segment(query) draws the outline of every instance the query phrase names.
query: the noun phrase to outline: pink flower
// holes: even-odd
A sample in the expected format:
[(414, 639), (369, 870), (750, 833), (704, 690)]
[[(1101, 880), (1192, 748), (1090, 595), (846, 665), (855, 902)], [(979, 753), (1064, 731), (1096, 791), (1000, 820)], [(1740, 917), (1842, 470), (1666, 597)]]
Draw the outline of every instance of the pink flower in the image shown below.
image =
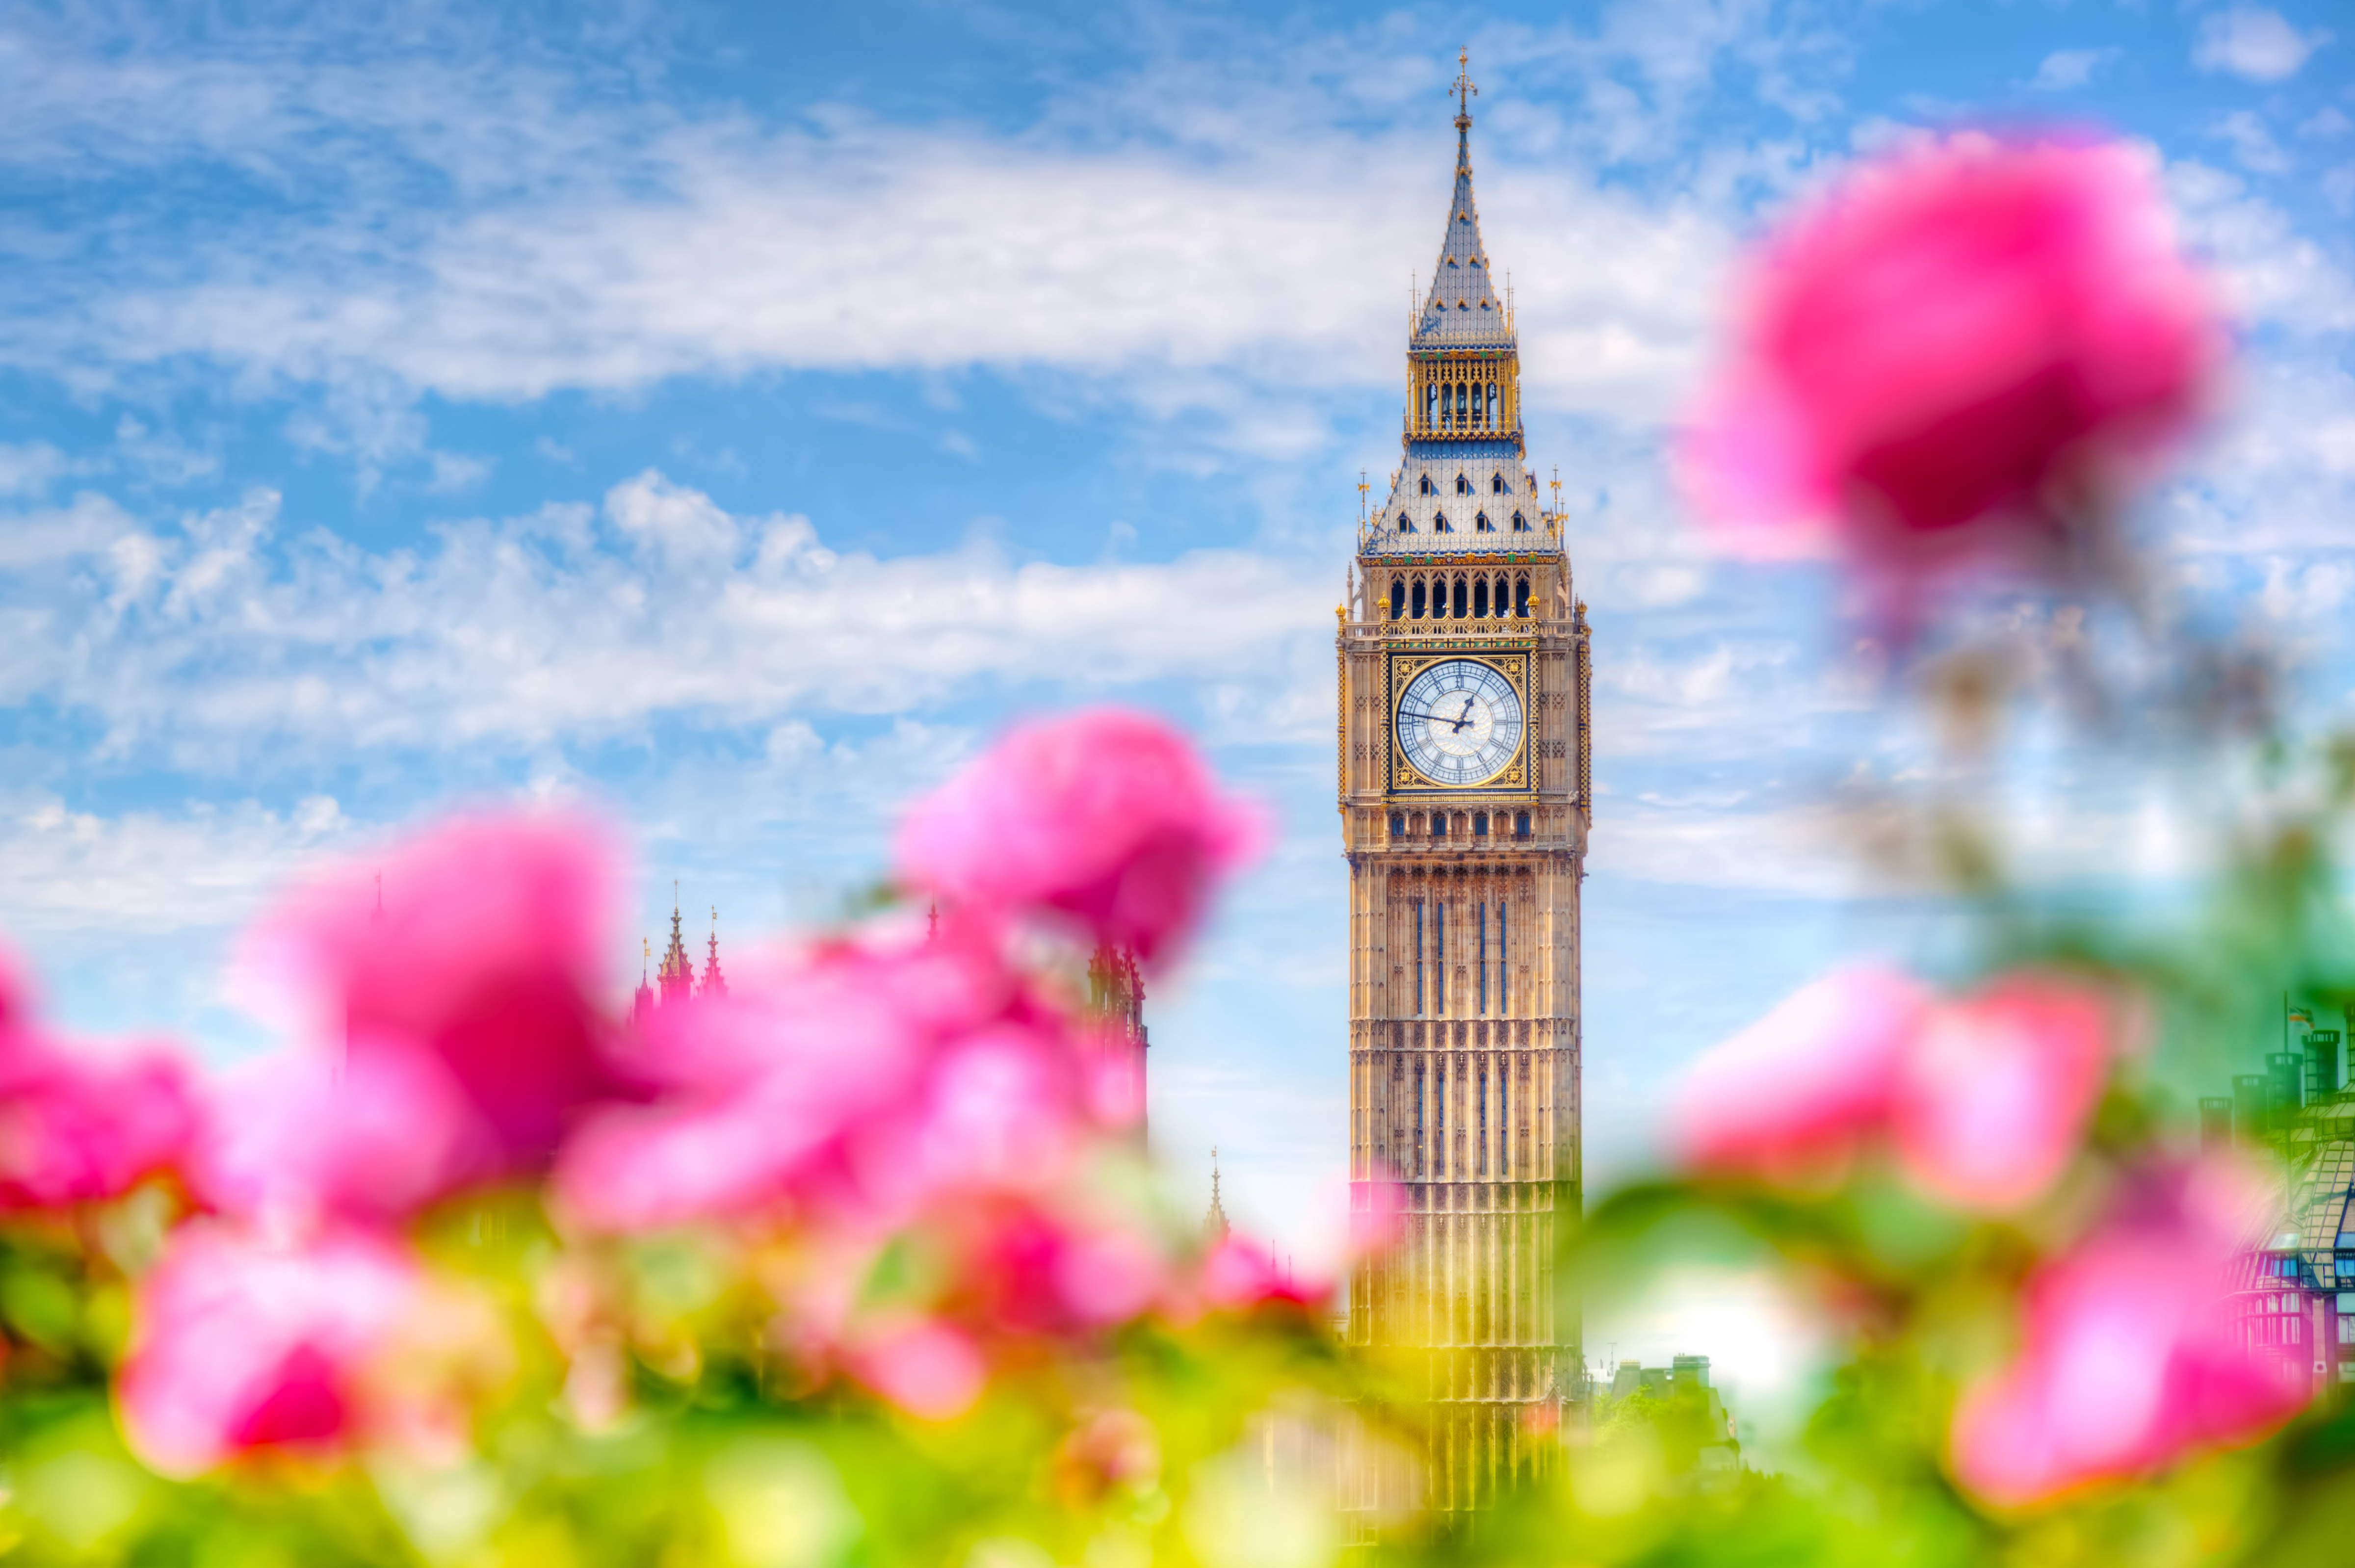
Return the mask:
[(1901, 1166), (1912, 1182), (1930, 1195), (1957, 1208), (1987, 1211), (2014, 1210), (2046, 1191), (2071, 1161), (2105, 1082), (2118, 1025), (2111, 997), (2087, 985), (2051, 975), (2025, 974), (2001, 977), (1973, 996), (1933, 1008), (1907, 1044), (1894, 1086), (1891, 1114), (1891, 1134)]
[(1181, 944), (1201, 915), (1215, 877), (1244, 858), (1256, 836), (1251, 818), (1225, 796), (1186, 740), (1160, 720), (1109, 708), (1020, 726), (943, 789), (913, 807), (900, 834), (896, 862), (910, 886), (989, 910), (1056, 912), (1080, 921), (1095, 941), (1129, 951), (1146, 963)]
[(1850, 554), (1902, 572), (1945, 555), (2061, 546), (2083, 515), (2184, 428), (2204, 401), (2224, 347), (2208, 288), (2173, 247), (2163, 206), (2143, 161), (2123, 145), (2036, 143), (1961, 134), (1890, 156), (1855, 175), (1767, 246), (1745, 283), (1738, 361), (1705, 398), (1683, 453), (1686, 479), (1704, 516), (1737, 543), (1773, 552), (1836, 517)]
[(2016, 1209), (2046, 1192), (2074, 1157), (2121, 1039), (2119, 1010), (2114, 996), (2089, 982), (2034, 971), (2004, 975), (1963, 997), (1944, 1001), (1895, 971), (1857, 967), (1813, 983), (1696, 1063), (1677, 1093), (1670, 1134), (1684, 1166), (1705, 1173), (1815, 1187), (1843, 1179), (1859, 1154), (1886, 1146), (1905, 1178), (1926, 1195), (1955, 1207), (1991, 1213)]
[(1205, 1305), (1220, 1310), (1247, 1309), (1273, 1302), (1308, 1307), (1329, 1295), (1329, 1281), (1299, 1278), (1264, 1246), (1248, 1238), (1231, 1235), (1217, 1243), (1201, 1264), (1200, 1293)]
[(1919, 984), (1894, 970), (1861, 965), (1836, 972), (1796, 992), (1756, 1023), (1704, 1054), (1684, 1078), (1670, 1111), (1670, 1138), (1684, 1166), (1706, 1173), (1811, 1185), (1843, 1175), (1868, 1140), (1880, 1131), (1904, 1050), (1927, 1016), (1933, 998)]
[(978, 1398), (986, 1381), (986, 1362), (970, 1335), (950, 1324), (922, 1318), (874, 1331), (851, 1348), (845, 1358), (859, 1380), (909, 1413), (927, 1420), (943, 1421), (965, 1413)]
[(198, 1120), (188, 1071), (176, 1052), (157, 1045), (117, 1051), (54, 1040), (36, 1030), (26, 986), (0, 954), (0, 1212), (112, 1199), (178, 1165)]
[(200, 1197), (227, 1213), (297, 1227), (334, 1221), (395, 1223), (494, 1166), (491, 1139), (451, 1073), (432, 1056), (398, 1040), (366, 1043), (340, 1069), (316, 1053), (286, 1053), (232, 1072), (216, 1090), (192, 1166), (193, 1185)]
[(2296, 1413), (2309, 1397), (2302, 1379), (2288, 1379), (2239, 1345), (2225, 1294), (2228, 1269), (2242, 1245), (2246, 1218), (2264, 1193), (2251, 1172), (2211, 1163), (2196, 1168), (2145, 1172), (2112, 1215), (2082, 1242), (2031, 1276), (2025, 1296), (2022, 1346), (2011, 1366), (1966, 1392), (1955, 1416), (1952, 1443), (1955, 1471), (1966, 1487), (2001, 1507), (2030, 1503), (2103, 1480), (2149, 1472), (2202, 1448), (2251, 1442)]
[(299, 1247), (278, 1249), (219, 1226), (197, 1224), (176, 1232), (163, 1259), (140, 1285), (132, 1348), (117, 1384), (123, 1423), (133, 1449), (148, 1466), (173, 1477), (197, 1475), (247, 1451), (272, 1449), (326, 1458), (368, 1437), (376, 1415), (368, 1393), (373, 1361), (390, 1346), (419, 1290), (420, 1275), (410, 1254), (384, 1241), (353, 1232), (323, 1236)]
[[(434, 1058), (458, 1088), (490, 1138), (490, 1175), (533, 1168), (546, 1160), (578, 1112), (613, 1092), (601, 1052), (598, 999), (613, 881), (612, 855), (604, 834), (581, 820), (521, 815), (461, 818), (424, 833), (378, 861), (328, 874), (290, 898), (253, 933), (247, 959), (251, 970), (311, 1005), (325, 1043), (357, 1055), (410, 1049)], [(384, 903), (377, 908), (378, 864)]]
[(1092, 1038), (1024, 988), (983, 926), (950, 918), (933, 941), (829, 947), (786, 972), (747, 975), (727, 1002), (656, 1014), (653, 1028), (621, 1058), (650, 1103), (600, 1108), (566, 1145), (556, 1178), (560, 1211), (592, 1230), (626, 1230), (783, 1211), (875, 1232), (910, 1221), (935, 1202), (996, 1192), (1036, 1191), (1061, 1179), (1080, 1153), (1103, 1133)]

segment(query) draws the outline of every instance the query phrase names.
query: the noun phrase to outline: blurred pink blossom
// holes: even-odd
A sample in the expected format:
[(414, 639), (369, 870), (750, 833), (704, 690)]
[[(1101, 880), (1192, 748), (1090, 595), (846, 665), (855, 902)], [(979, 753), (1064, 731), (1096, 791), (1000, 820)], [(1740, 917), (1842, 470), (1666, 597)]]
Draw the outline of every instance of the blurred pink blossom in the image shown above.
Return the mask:
[(176, 1168), (198, 1125), (196, 1096), (187, 1067), (176, 1052), (161, 1045), (115, 1049), (53, 1038), (37, 1028), (27, 987), (5, 953), (0, 953), (0, 1212), (106, 1200), (124, 1194), (144, 1179)]
[(1684, 1166), (1701, 1172), (1809, 1187), (1838, 1180), (1866, 1151), (1886, 1146), (1904, 1178), (1930, 1197), (1958, 1208), (1991, 1212), (2015, 1209), (2047, 1191), (2074, 1157), (2123, 1036), (2117, 998), (2093, 982), (2030, 970), (1999, 976), (1974, 993), (1944, 1000), (1894, 970), (1863, 967), (1839, 971), (1796, 992), (1758, 1022), (1703, 1056), (1688, 1074), (1671, 1108), (1671, 1136)]
[(1201, 1264), (1199, 1291), (1204, 1305), (1221, 1310), (1246, 1309), (1273, 1302), (1308, 1306), (1329, 1296), (1332, 1283), (1321, 1278), (1298, 1276), (1260, 1242), (1231, 1234), (1214, 1245)]
[(1702, 514), (1733, 544), (1777, 554), (1834, 523), (1849, 555), (1900, 574), (1956, 554), (2049, 553), (2182, 430), (2206, 401), (2225, 347), (2210, 288), (2179, 253), (2147, 161), (2123, 144), (2011, 140), (1963, 133), (1887, 156), (1860, 169), (1774, 238), (1756, 258), (1743, 283), (1736, 362), (1703, 399), (1681, 457), (1685, 479)]
[(993, 933), (971, 922), (947, 919), (936, 939), (834, 944), (773, 974), (749, 970), (729, 999), (657, 1012), (644, 1033), (624, 1043), (616, 1062), (647, 1104), (606, 1105), (589, 1118), (565, 1147), (555, 1180), (560, 1211), (593, 1229), (636, 1229), (779, 1211), (821, 1215), (880, 1230), (909, 1217), (937, 1195), (1053, 1181), (1080, 1144), (1092, 1114), (1082, 1040), (1007, 968)]
[(394, 1224), (491, 1168), (495, 1156), (489, 1136), (453, 1078), (437, 1058), (397, 1040), (357, 1045), (341, 1068), (319, 1052), (285, 1053), (234, 1071), (215, 1087), (190, 1172), (197, 1196), (224, 1211), (284, 1228), (346, 1221)]
[(1215, 876), (1245, 858), (1258, 837), (1254, 818), (1224, 795), (1188, 740), (1160, 720), (1137, 713), (1104, 708), (1021, 726), (911, 812), (900, 833), (896, 864), (909, 886), (989, 911), (1056, 911), (1081, 921), (1095, 941), (1125, 949), (1149, 964), (1180, 945), (1203, 913)]
[(1891, 1112), (1891, 1135), (1901, 1168), (1916, 1186), (1943, 1202), (1969, 1211), (2001, 1211), (2017, 1208), (2045, 1192), (2073, 1159), (2106, 1079), (2120, 1023), (2112, 998), (2093, 986), (2052, 974), (2004, 975), (1976, 994), (1933, 1008), (1908, 1041), (1895, 1082)]
[(846, 1359), (858, 1379), (910, 1413), (930, 1420), (948, 1420), (964, 1413), (975, 1402), (986, 1382), (987, 1364), (974, 1339), (961, 1328), (936, 1320), (917, 1318), (874, 1331), (848, 1349)]
[(1913, 979), (1889, 968), (1861, 965), (1836, 971), (1793, 994), (1758, 1021), (1701, 1056), (1679, 1084), (1670, 1109), (1670, 1139), (1683, 1165), (1707, 1174), (1809, 1184), (1839, 1178), (1881, 1125), (1902, 1053), (1932, 1007), (1932, 996)]
[(536, 814), (463, 817), (426, 831), (375, 860), (325, 874), (287, 899), (249, 935), (247, 971), (309, 1008), (322, 1046), (354, 1056), (412, 1050), (435, 1059), (462, 1093), (488, 1140), (488, 1175), (532, 1169), (546, 1160), (578, 1112), (613, 1091), (602, 1054), (599, 999), (615, 858), (605, 833), (583, 820)]
[(190, 1476), (214, 1467), (245, 1451), (271, 1449), (327, 1458), (368, 1436), (374, 1416), (367, 1392), (374, 1359), (390, 1344), (420, 1288), (420, 1275), (411, 1255), (388, 1241), (358, 1233), (330, 1233), (293, 1247), (275, 1246), (223, 1225), (199, 1222), (176, 1232), (162, 1260), (140, 1285), (131, 1349), (117, 1383), (123, 1420), (133, 1448), (146, 1464), (167, 1475)]
[(1965, 1392), (1955, 1416), (1951, 1449), (1956, 1476), (1971, 1489), (1999, 1507), (2029, 1504), (2097, 1482), (2156, 1470), (2201, 1448), (2251, 1442), (2294, 1415), (2310, 1397), (2304, 1382), (2241, 1346), (2227, 1296), (2228, 1271), (2245, 1241), (2248, 1216), (2264, 1201), (2262, 1179), (2243, 1168), (2213, 1161), (2200, 1166), (2142, 1172), (2125, 1191), (2112, 1214), (2074, 1247), (2040, 1268), (2025, 1286), (2020, 1351), (2009, 1368)]

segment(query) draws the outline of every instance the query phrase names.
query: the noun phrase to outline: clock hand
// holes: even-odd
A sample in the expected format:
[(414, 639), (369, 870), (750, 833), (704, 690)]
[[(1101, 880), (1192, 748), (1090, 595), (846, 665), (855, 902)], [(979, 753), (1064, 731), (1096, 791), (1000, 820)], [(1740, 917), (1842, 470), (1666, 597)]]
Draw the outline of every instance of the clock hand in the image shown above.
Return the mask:
[(1460, 732), (1468, 721), (1468, 718), (1474, 699), (1472, 696), (1466, 695), (1464, 707), (1458, 718), (1454, 721), (1453, 728), (1454, 732)]

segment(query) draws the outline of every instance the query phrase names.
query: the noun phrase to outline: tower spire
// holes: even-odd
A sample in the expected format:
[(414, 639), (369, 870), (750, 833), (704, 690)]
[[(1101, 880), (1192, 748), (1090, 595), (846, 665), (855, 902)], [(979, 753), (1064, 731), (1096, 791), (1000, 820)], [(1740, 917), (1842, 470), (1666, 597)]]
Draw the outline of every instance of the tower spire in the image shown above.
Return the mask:
[(1231, 1228), (1222, 1205), (1217, 1148), (1214, 1145), (1211, 1149), (1211, 1200), (1201, 1225), (1205, 1242), (1214, 1245), (1226, 1240), (1230, 1234)]
[(1468, 45), (1459, 50), (1459, 73), (1448, 91), (1459, 99), (1459, 109), (1454, 123), (1459, 133), (1458, 171), (1464, 174), (1469, 174), (1468, 144), (1468, 132), (1473, 121), (1468, 107), (1469, 97), (1477, 95), (1478, 90), (1468, 76)]
[(709, 941), (707, 965), (698, 994), (706, 997), (725, 997), (728, 994), (728, 988), (718, 955), (717, 932), (717, 912), (716, 905), (711, 908), (712, 927)]

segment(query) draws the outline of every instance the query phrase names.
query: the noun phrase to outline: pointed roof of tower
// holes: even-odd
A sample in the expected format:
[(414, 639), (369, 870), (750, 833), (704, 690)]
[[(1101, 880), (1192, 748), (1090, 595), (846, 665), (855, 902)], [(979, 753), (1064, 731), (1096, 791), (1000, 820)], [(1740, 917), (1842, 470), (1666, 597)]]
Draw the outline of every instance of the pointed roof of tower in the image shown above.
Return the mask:
[(702, 979), (699, 994), (708, 997), (725, 997), (729, 993), (718, 953), (717, 928), (717, 912), (715, 905), (711, 912), (712, 927), (709, 943), (709, 959)]
[(1212, 1164), (1212, 1193), (1209, 1206), (1202, 1221), (1202, 1231), (1205, 1241), (1215, 1244), (1228, 1239), (1231, 1227), (1223, 1208), (1220, 1194), (1220, 1181), (1217, 1162), (1217, 1150), (1215, 1147), (1211, 1149)]
[(1450, 89), (1460, 100), (1455, 122), (1459, 141), (1451, 206), (1443, 244), (1410, 346), (1415, 349), (1507, 346), (1512, 341), (1502, 298), (1493, 283), (1480, 233), (1474, 197), (1468, 139), (1472, 121), (1467, 101), (1478, 91), (1468, 77), (1468, 50), (1459, 52), (1459, 76)]

